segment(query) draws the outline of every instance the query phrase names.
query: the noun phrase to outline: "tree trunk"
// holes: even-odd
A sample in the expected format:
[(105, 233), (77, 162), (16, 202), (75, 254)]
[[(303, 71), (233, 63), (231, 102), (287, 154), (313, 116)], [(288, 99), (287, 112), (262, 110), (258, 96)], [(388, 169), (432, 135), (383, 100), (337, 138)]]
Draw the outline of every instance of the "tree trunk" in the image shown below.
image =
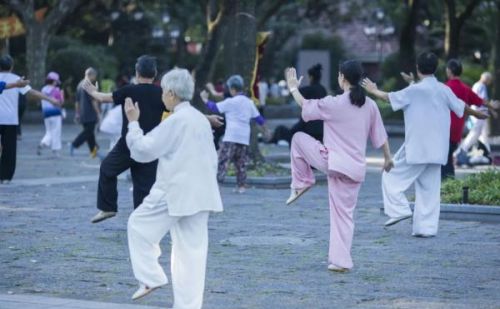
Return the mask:
[[(244, 80), (247, 92), (250, 93), (251, 81), (252, 83), (255, 67), (256, 53), (257, 23), (255, 18), (256, 0), (242, 0), (237, 3), (236, 9), (229, 19), (228, 26), (224, 42), (224, 55), (226, 78), (234, 74), (238, 74), (242, 76)], [(251, 129), (250, 152), (250, 156), (254, 165), (265, 160), (260, 151), (258, 144), (258, 132), (256, 124), (252, 123)]]
[[(409, 0), (407, 4), (407, 16), (406, 21), (402, 29), (400, 36), (400, 44), (399, 59), (400, 67), (403, 72), (411, 72), (416, 73), (415, 59), (416, 59), (415, 47), (416, 33), (416, 27), (418, 23), (418, 12), (420, 7), (421, 1), (419, 0)], [(398, 88), (402, 88), (406, 86), (402, 79), (398, 79)]]
[[(493, 94), (492, 98), (496, 99), (500, 99), (500, 41), (498, 38), (500, 35), (500, 2), (497, 2), (496, 23), (495, 37), (497, 38), (494, 43), (493, 50)], [(500, 136), (500, 120), (496, 119), (490, 118), (491, 127), (491, 136)]]
[(46, 28), (39, 24), (27, 27), (26, 40), (26, 61), (28, 73), (28, 77), (31, 81), (32, 86), (36, 89), (40, 89), (43, 85), (45, 79), (46, 69), (46, 58), (48, 50), (50, 38), (51, 36), (46, 29)]
[[(212, 15), (213, 10), (207, 9), (207, 13), (208, 27), (207, 36), (200, 59), (195, 69), (195, 95), (192, 104), (198, 109), (203, 112), (207, 112), (205, 105), (200, 99), (198, 94), (204, 89), (206, 84), (209, 80), (210, 73), (212, 69), (224, 35), (226, 28), (227, 21), (229, 13), (234, 7), (234, 1), (229, 0), (225, 0), (215, 18)], [(209, 8), (214, 8), (213, 3), (208, 3)]]
[(455, 58), (458, 56), (459, 48), (459, 32), (456, 15), (456, 8), (454, 0), (446, 0), (445, 3), (445, 38), (444, 47), (447, 60), (448, 59)]

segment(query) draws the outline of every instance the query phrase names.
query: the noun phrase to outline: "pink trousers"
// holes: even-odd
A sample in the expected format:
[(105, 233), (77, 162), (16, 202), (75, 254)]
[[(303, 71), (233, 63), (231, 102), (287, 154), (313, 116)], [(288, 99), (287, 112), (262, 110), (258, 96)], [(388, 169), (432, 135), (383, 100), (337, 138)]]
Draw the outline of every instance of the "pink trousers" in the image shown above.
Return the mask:
[(328, 184), (330, 215), (330, 240), (328, 262), (336, 266), (351, 269), (353, 265), (350, 251), (351, 249), (354, 229), (353, 214), (356, 204), (361, 183), (352, 180), (344, 174), (328, 171), (328, 151), (325, 146), (310, 136), (301, 132), (297, 132), (293, 137), (291, 147), (291, 151), (292, 189), (300, 189), (311, 186), (315, 183), (315, 178), (311, 166), (327, 174)]

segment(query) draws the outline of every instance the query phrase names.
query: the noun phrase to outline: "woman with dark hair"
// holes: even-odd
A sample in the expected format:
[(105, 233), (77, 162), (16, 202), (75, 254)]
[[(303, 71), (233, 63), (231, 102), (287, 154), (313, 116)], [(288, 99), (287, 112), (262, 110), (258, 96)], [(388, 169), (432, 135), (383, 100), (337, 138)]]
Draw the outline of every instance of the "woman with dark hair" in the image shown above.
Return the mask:
[[(319, 120), (306, 122), (301, 116), (298, 122), (289, 129), (287, 126), (278, 126), (275, 130), (273, 136), (269, 142), (272, 143), (276, 143), (280, 140), (286, 140), (290, 146), (291, 140), (294, 134), (298, 132), (303, 132), (311, 136), (322, 143), (323, 139), (323, 121)], [(319, 63), (308, 69), (308, 74), (310, 85), (301, 87), (298, 90), (305, 99), (319, 99), (327, 96), (327, 92), (325, 88), (321, 83), (322, 71), (322, 67)]]
[(302, 108), (302, 117), (304, 121), (319, 120), (324, 121), (324, 145), (311, 136), (301, 132), (296, 133), (293, 137), (291, 147), (291, 165), (292, 173), (291, 194), (286, 203), (288, 205), (295, 201), (315, 184), (315, 180), (312, 167), (327, 174), (330, 212), (330, 244), (328, 260), (328, 269), (332, 271), (343, 272), (350, 270), (353, 266), (350, 252), (354, 229), (353, 214), (357, 201), (358, 193), (366, 174), (366, 142), (369, 137), (374, 147), (379, 148), (383, 146), (385, 160), (384, 169), (389, 172), (393, 165), (386, 133), (379, 110), (375, 102), (366, 96), (364, 91), (360, 84), (364, 72), (359, 62), (350, 60), (341, 64), (338, 77), (338, 83), (344, 93), (337, 96), (327, 96), (320, 99), (306, 100), (298, 90), (302, 78), (297, 80), (295, 68), (290, 68), (286, 70), (287, 85), (295, 100)]

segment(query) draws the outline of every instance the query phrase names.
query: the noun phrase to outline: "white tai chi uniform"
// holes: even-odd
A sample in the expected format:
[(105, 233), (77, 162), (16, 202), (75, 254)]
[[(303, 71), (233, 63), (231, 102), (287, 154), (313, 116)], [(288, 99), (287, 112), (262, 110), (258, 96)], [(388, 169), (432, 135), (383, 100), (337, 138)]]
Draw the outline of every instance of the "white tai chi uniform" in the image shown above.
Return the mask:
[(389, 101), (394, 111), (403, 110), (405, 126), (405, 141), (394, 157), (395, 166), (389, 173), (384, 172), (382, 176), (382, 185), (385, 213), (390, 217), (395, 218), (412, 214), (404, 192), (415, 182), (416, 197), (413, 218), (413, 234), (435, 235), (437, 233), (440, 210), (440, 190), (441, 178), (440, 169), (447, 161), (449, 146), (450, 124), (450, 110), (459, 117), (463, 116), (465, 103), (456, 97), (447, 86), (439, 82), (433, 75), (400, 91), (389, 93)]
[[(470, 119), (473, 125), (466, 137), (463, 141), (460, 147), (462, 149), (466, 152), (479, 141), (484, 144), (488, 151), (491, 151), (488, 138), (489, 132), (489, 125), (487, 119), (478, 119), (472, 116)], [(481, 99), (485, 100), (489, 100), (487, 86), (483, 83), (479, 81), (473, 85), (472, 89)], [(483, 112), (487, 113), (488, 111), (487, 107), (483, 106), (479, 107), (475, 106), (470, 107), (472, 108), (481, 110)]]
[(202, 308), (208, 243), (208, 223), (209, 211), (222, 211), (222, 203), (216, 178), (217, 168), (217, 156), (213, 140), (211, 127), (205, 116), (191, 106), (189, 102), (183, 102), (176, 106), (172, 115), (162, 122), (145, 136), (136, 121), (128, 124), (127, 144), (130, 150), (132, 159), (138, 162), (149, 162), (159, 159), (156, 180), (149, 194), (138, 208), (131, 214), (128, 224), (128, 239), (132, 266), (136, 279), (150, 288), (166, 284), (168, 280), (158, 261), (161, 251), (159, 245), (161, 239), (170, 231), (172, 242), (171, 267), (175, 309), (197, 309)]

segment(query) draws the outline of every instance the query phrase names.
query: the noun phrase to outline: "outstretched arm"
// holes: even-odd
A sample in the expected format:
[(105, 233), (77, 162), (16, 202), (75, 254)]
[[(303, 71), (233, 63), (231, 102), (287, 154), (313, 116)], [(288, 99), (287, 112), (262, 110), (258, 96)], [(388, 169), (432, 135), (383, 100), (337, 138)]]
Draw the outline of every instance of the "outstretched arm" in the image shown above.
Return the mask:
[(378, 89), (377, 85), (369, 79), (365, 78), (362, 82), (361, 84), (364, 89), (376, 97), (385, 101), (389, 102), (389, 96), (387, 92)]
[(50, 102), (55, 105), (60, 106), (64, 105), (63, 104), (63, 102), (61, 102), (42, 93), (36, 90), (32, 89), (31, 88), (27, 94), (30, 96), (35, 98), (39, 100), (45, 100)]
[(92, 84), (89, 80), (85, 80), (82, 84), (82, 88), (92, 97), (97, 101), (100, 103), (108, 103), (113, 101), (113, 98), (112, 93), (107, 93), (99, 92), (96, 86)]
[(472, 109), (469, 105), (465, 104), (464, 111), (464, 113), (472, 116), (478, 119), (487, 119), (488, 117), (488, 115), (476, 110)]
[(285, 69), (285, 78), (287, 83), (288, 89), (299, 106), (302, 107), (305, 99), (304, 98), (301, 94), (298, 89), (303, 78), (302, 75), (298, 80), (297, 78), (296, 69), (292, 67)]

